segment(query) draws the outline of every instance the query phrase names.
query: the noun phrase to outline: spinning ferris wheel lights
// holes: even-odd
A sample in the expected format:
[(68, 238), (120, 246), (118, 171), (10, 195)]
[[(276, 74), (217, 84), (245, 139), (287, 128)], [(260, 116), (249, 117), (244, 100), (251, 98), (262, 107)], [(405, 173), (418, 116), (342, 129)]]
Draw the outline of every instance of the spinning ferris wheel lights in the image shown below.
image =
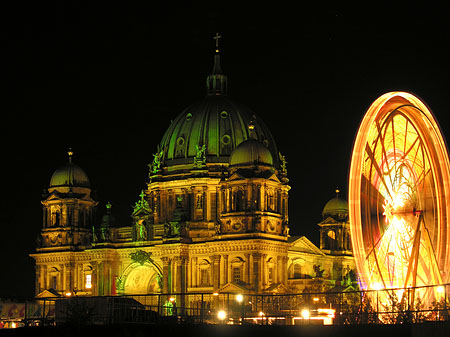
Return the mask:
[(382, 301), (387, 302), (390, 295), (386, 289), (398, 288), (394, 295), (404, 300), (404, 289), (408, 289), (408, 299), (413, 305), (415, 297), (420, 296), (422, 303), (429, 304), (438, 298), (437, 289), (427, 288), (416, 292), (417, 287), (442, 284), (450, 279), (445, 267), (450, 265), (450, 203), (450, 167), (446, 145), (434, 116), (422, 101), (412, 94), (401, 92), (391, 92), (380, 97), (371, 105), (362, 121), (355, 140), (352, 156), (349, 179), (349, 211), (353, 249), (362, 288), (376, 290)]

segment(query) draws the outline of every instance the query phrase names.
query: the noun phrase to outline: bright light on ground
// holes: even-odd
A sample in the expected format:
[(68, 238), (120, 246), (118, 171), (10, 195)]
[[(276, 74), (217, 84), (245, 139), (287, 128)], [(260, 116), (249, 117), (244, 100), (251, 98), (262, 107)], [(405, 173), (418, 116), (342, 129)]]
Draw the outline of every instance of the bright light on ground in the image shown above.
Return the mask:
[(219, 312), (218, 310), (217, 316), (219, 320), (223, 321), (227, 316), (226, 312), (224, 310), (220, 310)]

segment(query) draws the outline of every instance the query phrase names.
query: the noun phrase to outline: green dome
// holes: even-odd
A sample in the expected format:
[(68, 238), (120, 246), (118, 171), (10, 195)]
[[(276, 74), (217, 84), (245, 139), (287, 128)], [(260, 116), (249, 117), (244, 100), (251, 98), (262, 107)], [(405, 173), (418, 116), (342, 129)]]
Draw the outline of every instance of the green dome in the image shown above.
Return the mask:
[(205, 147), (206, 163), (215, 163), (221, 165), (228, 164), (230, 155), (237, 146), (250, 138), (254, 138), (266, 146), (273, 158), (277, 158), (277, 150), (275, 142), (269, 130), (260, 118), (248, 108), (223, 95), (209, 95), (199, 102), (190, 106), (177, 116), (165, 133), (160, 144), (163, 165), (168, 167), (185, 164), (192, 164), (199, 148)]
[(56, 170), (53, 174), (50, 180), (50, 188), (55, 187), (81, 187), (90, 188), (90, 183), (88, 178), (85, 172), (81, 168), (69, 161), (66, 165)]
[(273, 166), (273, 158), (268, 148), (264, 146), (261, 142), (253, 139), (250, 139), (243, 142), (235, 148), (230, 157), (230, 166), (243, 165), (250, 165), (257, 164), (268, 165)]
[(341, 218), (348, 216), (349, 209), (348, 206), (348, 202), (345, 200), (338, 197), (335, 197), (327, 202), (327, 203), (323, 209), (323, 210), (322, 214), (325, 219), (328, 216), (336, 217)]

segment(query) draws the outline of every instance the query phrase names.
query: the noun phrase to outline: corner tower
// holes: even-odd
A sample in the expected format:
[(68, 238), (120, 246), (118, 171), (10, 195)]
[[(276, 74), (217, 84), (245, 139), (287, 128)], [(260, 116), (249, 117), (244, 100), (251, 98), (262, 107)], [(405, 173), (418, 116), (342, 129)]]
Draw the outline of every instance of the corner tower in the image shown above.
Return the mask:
[(336, 197), (329, 200), (324, 207), (322, 212), (323, 220), (318, 224), (320, 228), (320, 248), (326, 252), (333, 255), (351, 255), (352, 253), (351, 243), (348, 205), (347, 201), (339, 197), (340, 190), (336, 188)]
[(41, 241), (37, 251), (72, 250), (78, 250), (83, 249), (90, 245), (92, 237), (92, 230), (94, 218), (94, 212), (97, 202), (92, 199), (89, 179), (84, 171), (72, 161), (73, 151), (68, 151), (68, 163), (56, 170), (51, 177), (49, 186), (42, 202), (43, 208), (43, 224), (39, 241)]

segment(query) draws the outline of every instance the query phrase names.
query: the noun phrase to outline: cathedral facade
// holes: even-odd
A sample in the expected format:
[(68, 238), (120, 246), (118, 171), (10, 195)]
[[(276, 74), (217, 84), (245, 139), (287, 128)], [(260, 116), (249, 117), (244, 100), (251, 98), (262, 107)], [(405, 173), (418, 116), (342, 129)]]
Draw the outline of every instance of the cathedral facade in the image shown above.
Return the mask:
[(36, 263), (36, 295), (71, 292), (81, 296), (132, 294), (212, 292), (242, 292), (246, 293), (320, 291), (351, 283), (354, 279), (354, 267), (349, 238), (348, 209), (344, 200), (336, 197), (325, 206), (320, 227), (320, 248), (305, 237), (292, 237), (289, 233), (288, 204), (289, 184), (286, 159), (279, 151), (272, 135), (262, 120), (251, 110), (229, 98), (227, 94), (227, 78), (221, 70), (220, 57), (217, 49), (214, 60), (214, 67), (206, 82), (207, 95), (204, 99), (181, 112), (173, 121), (163, 137), (149, 167), (149, 177), (147, 187), (140, 195), (131, 215), (131, 223), (127, 225), (115, 223), (110, 204), (106, 205), (106, 212), (100, 223), (96, 223), (94, 213), (98, 203), (91, 197), (90, 183), (87, 174), (73, 162), (71, 151), (67, 164), (55, 171), (50, 180), (48, 192), (43, 201), (43, 224), (36, 251), (32, 256)]

